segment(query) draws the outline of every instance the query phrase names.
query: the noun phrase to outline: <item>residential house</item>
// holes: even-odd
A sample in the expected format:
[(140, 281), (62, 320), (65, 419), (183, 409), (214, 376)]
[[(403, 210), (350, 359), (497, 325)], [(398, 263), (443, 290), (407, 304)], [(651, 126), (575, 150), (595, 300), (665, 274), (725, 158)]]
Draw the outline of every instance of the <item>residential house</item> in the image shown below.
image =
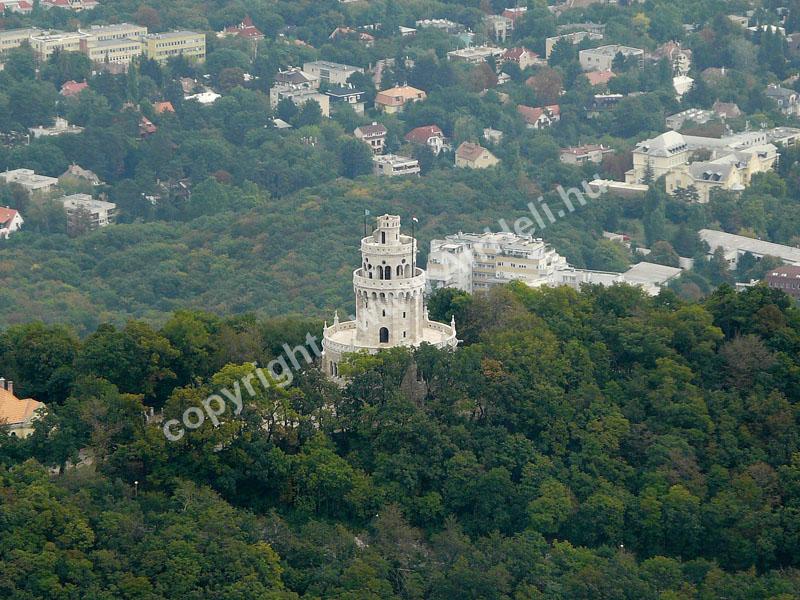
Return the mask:
[(195, 101), (203, 105), (209, 105), (214, 103), (223, 96), (207, 88), (202, 88), (202, 91), (194, 94), (185, 96), (183, 100), (191, 101)]
[(489, 37), (500, 43), (504, 43), (512, 33), (514, 25), (514, 21), (511, 19), (502, 15), (487, 15), (484, 19)]
[(364, 73), (364, 69), (359, 67), (326, 61), (314, 61), (304, 63), (302, 71), (319, 80), (320, 83), (332, 86), (347, 86), (349, 77), (356, 73)]
[(404, 139), (410, 143), (428, 147), (434, 155), (439, 155), (445, 145), (445, 137), (441, 129), (435, 125), (416, 127), (410, 131), (405, 135)]
[(502, 55), (500, 60), (504, 63), (514, 63), (522, 70), (532, 66), (547, 64), (539, 56), (539, 55), (523, 47), (508, 48)]
[(275, 83), (270, 90), (270, 103), (274, 112), (280, 101), (286, 99), (292, 101), (296, 106), (301, 107), (307, 102), (313, 100), (319, 104), (322, 115), (327, 118), (330, 114), (330, 103), (331, 97), (318, 90), (320, 82), (319, 75), (313, 75), (298, 68), (293, 68), (286, 71), (282, 71), (277, 74)]
[(516, 109), (526, 123), (528, 128), (537, 129), (541, 129), (550, 127), (555, 123), (560, 121), (560, 105), (550, 105), (542, 107), (531, 107), (523, 105), (518, 105)]
[(613, 149), (601, 145), (593, 144), (588, 144), (580, 146), (564, 148), (560, 149), (560, 161), (569, 164), (581, 165), (588, 163), (601, 163), (604, 155), (613, 153)]
[(41, 195), (50, 192), (58, 183), (58, 179), (36, 174), (33, 170), (27, 169), (17, 169), (0, 172), (0, 181), (7, 184), (15, 183), (27, 190), (32, 195)]
[(44, 404), (30, 398), (26, 399), (20, 399), (15, 396), (13, 382), (0, 377), (0, 428), (4, 428), (9, 435), (24, 438), (34, 432), (34, 423), (44, 409)]
[(483, 128), (483, 139), (487, 142), (491, 144), (499, 144), (502, 140), (503, 136), (503, 132), (499, 130), (491, 128)]
[(93, 186), (98, 186), (103, 184), (100, 178), (91, 170), (85, 169), (74, 163), (72, 163), (65, 172), (60, 175), (58, 179), (59, 183), (66, 184), (76, 184), (87, 183)]
[(602, 70), (600, 71), (590, 71), (585, 73), (585, 75), (592, 87), (596, 87), (601, 86), (607, 89), (610, 80), (617, 75), (610, 70)]
[(74, 230), (84, 227), (93, 230), (114, 223), (116, 216), (116, 204), (102, 200), (94, 199), (90, 194), (73, 194), (59, 199), (66, 211), (70, 228)]
[(347, 86), (338, 86), (330, 88), (324, 93), (330, 97), (330, 103), (334, 105), (348, 105), (352, 107), (356, 114), (363, 115), (365, 108), (365, 104), (363, 100), (364, 95), (363, 91), (357, 90), (348, 84)]
[(515, 7), (511, 8), (505, 8), (501, 14), (505, 17), (509, 19), (515, 24), (517, 19), (524, 17), (527, 11), (527, 7)]
[(34, 138), (57, 136), (65, 134), (77, 134), (82, 132), (84, 128), (70, 124), (67, 120), (61, 117), (56, 117), (55, 120), (54, 125), (49, 127), (41, 126), (29, 128), (30, 133), (32, 134)]
[(32, 1), (26, 0), (0, 0), (0, 16), (5, 12), (24, 14), (30, 14), (33, 9), (33, 5)]
[(775, 289), (780, 289), (796, 300), (800, 300), (800, 266), (786, 265), (772, 270), (766, 274), (765, 281), (770, 288)]
[(468, 64), (479, 64), (484, 63), (490, 59), (498, 59), (506, 52), (503, 48), (492, 46), (474, 46), (447, 52), (448, 60), (455, 61), (464, 62)]
[(355, 39), (360, 42), (366, 47), (372, 47), (375, 41), (375, 37), (369, 33), (356, 31), (356, 30), (349, 27), (337, 27), (329, 36), (329, 40), (346, 39)]
[(579, 51), (579, 60), (581, 67), (584, 71), (600, 71), (611, 70), (614, 60), (618, 55), (622, 55), (627, 60), (632, 58), (637, 61), (641, 68), (645, 52), (641, 49), (615, 44), (589, 49)]
[(249, 40), (253, 42), (257, 42), (264, 38), (264, 34), (255, 26), (250, 16), (246, 16), (241, 23), (233, 26), (226, 27), (222, 33), (223, 37), (231, 36), (232, 37), (237, 37)]
[(375, 107), (378, 111), (390, 114), (401, 112), (408, 103), (423, 101), (428, 97), (424, 91), (406, 85), (392, 88), (378, 92), (375, 101)]
[(13, 233), (19, 230), (25, 221), (17, 210), (0, 206), (0, 239), (6, 239)]
[(420, 169), (419, 162), (415, 159), (392, 154), (380, 155), (373, 156), (373, 174), (380, 176), (420, 175)]
[(138, 127), (139, 132), (139, 136), (143, 138), (153, 134), (157, 132), (157, 126), (144, 116), (141, 116)]
[(765, 95), (776, 103), (781, 113), (788, 116), (800, 116), (800, 96), (793, 90), (782, 87), (776, 84), (770, 84), (765, 91)]
[(554, 47), (560, 42), (570, 43), (575, 46), (585, 39), (596, 41), (597, 40), (602, 40), (604, 36), (602, 33), (586, 31), (575, 31), (551, 37), (545, 38), (545, 57), (549, 58), (552, 53)]
[(88, 83), (85, 81), (81, 82), (77, 82), (73, 80), (62, 83), (60, 91), (60, 95), (64, 97), (74, 97), (79, 95), (83, 90), (88, 88)]
[(676, 95), (676, 99), (680, 101), (681, 98), (689, 91), (693, 88), (694, 83), (694, 79), (685, 75), (679, 75), (674, 77), (673, 78), (673, 87), (675, 91)]
[(733, 119), (741, 117), (743, 113), (735, 103), (725, 103), (718, 100), (712, 105), (712, 111), (719, 117), (723, 119)]
[(426, 19), (422, 20), (418, 20), (414, 23), (417, 29), (429, 28), (441, 30), (448, 34), (455, 35), (465, 31), (466, 27), (463, 25), (447, 19)]
[(688, 75), (691, 67), (692, 57), (692, 51), (688, 48), (683, 48), (679, 42), (674, 41), (670, 41), (661, 45), (650, 55), (650, 59), (657, 62), (665, 58), (672, 67), (674, 75)]
[(704, 124), (715, 118), (716, 115), (714, 111), (694, 108), (691, 108), (666, 117), (665, 121), (667, 128), (674, 130), (680, 130), (686, 122), (692, 122), (696, 124)]
[(463, 142), (457, 149), (455, 155), (455, 166), (459, 168), (463, 168), (482, 169), (491, 167), (496, 165), (500, 162), (498, 158), (492, 154), (489, 150), (477, 144), (469, 142)]
[(175, 113), (174, 107), (170, 101), (163, 101), (159, 102), (154, 102), (153, 105), (154, 112), (157, 114)]
[(378, 155), (383, 153), (388, 132), (387, 128), (382, 124), (375, 122), (371, 124), (358, 127), (354, 130), (355, 137), (368, 145), (372, 150), (373, 154)]

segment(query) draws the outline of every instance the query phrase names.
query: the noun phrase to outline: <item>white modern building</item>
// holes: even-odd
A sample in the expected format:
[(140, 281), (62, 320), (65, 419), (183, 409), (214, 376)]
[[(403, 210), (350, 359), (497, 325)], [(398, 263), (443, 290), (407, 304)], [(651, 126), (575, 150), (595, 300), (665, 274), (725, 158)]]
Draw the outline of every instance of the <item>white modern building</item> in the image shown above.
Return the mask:
[(644, 262), (636, 264), (624, 273), (599, 271), (575, 268), (542, 240), (506, 232), (477, 234), (460, 232), (440, 240), (432, 240), (427, 266), (428, 276), (428, 291), (449, 287), (463, 290), (472, 293), (514, 281), (520, 281), (531, 287), (554, 286), (564, 285), (578, 289), (585, 284), (613, 285), (617, 282), (640, 287), (650, 295), (657, 295), (662, 287), (681, 273), (681, 269)]
[(0, 181), (7, 184), (14, 183), (19, 185), (25, 189), (31, 194), (44, 194), (51, 191), (59, 183), (57, 178), (50, 177), (37, 174), (32, 169), (16, 169), (3, 172), (0, 172)]
[(584, 71), (601, 71), (612, 70), (613, 62), (617, 55), (622, 55), (626, 60), (632, 57), (638, 62), (639, 66), (643, 65), (644, 53), (642, 49), (620, 45), (612, 44), (579, 51), (579, 61), (581, 66)]
[(471, 293), (515, 280), (530, 282), (550, 276), (557, 270), (567, 268), (567, 261), (542, 240), (528, 236), (522, 236), (509, 232), (485, 233), (481, 234), (460, 232), (441, 239), (432, 240), (427, 266), (429, 291), (447, 287), (454, 287)]
[(343, 64), (326, 61), (312, 61), (304, 63), (303, 67), (303, 71), (316, 78), (322, 83), (333, 86), (346, 86), (348, 82), (349, 77), (356, 73), (364, 73), (364, 69), (359, 67)]
[(59, 199), (65, 209), (68, 218), (72, 219), (76, 219), (83, 214), (88, 221), (88, 225), (90, 229), (94, 229), (112, 224), (115, 220), (116, 204), (101, 200), (95, 199), (91, 196), (87, 194), (73, 194)]
[(373, 156), (373, 174), (380, 176), (420, 175), (420, 166), (417, 159), (391, 154), (379, 155)]
[(446, 324), (430, 321), (424, 303), (424, 296), (426, 276), (424, 270), (416, 266), (416, 239), (400, 233), (400, 216), (386, 214), (377, 218), (377, 227), (372, 234), (361, 240), (362, 263), (353, 273), (353, 282), (356, 300), (355, 320), (340, 322), (336, 313), (333, 325), (324, 327), (322, 367), (325, 373), (332, 378), (339, 378), (339, 363), (345, 354), (360, 351), (375, 353), (380, 350), (399, 346), (414, 347), (426, 342), (440, 349), (457, 347), (455, 323)]
[(753, 255), (757, 260), (767, 256), (772, 256), (782, 259), (785, 263), (796, 266), (800, 266), (800, 248), (788, 246), (710, 229), (701, 229), (698, 233), (700, 237), (710, 248), (709, 253), (713, 254), (717, 248), (721, 248), (731, 269), (737, 268), (739, 258), (746, 253)]

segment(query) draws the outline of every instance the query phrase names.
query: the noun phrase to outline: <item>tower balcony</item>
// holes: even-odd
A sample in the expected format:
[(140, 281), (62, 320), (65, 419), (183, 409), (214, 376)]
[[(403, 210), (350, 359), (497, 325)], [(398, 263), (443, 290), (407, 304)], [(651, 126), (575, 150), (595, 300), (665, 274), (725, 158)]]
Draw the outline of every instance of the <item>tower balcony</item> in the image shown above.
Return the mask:
[(406, 277), (400, 276), (393, 279), (380, 279), (365, 277), (363, 268), (356, 269), (353, 273), (353, 283), (355, 288), (366, 289), (380, 291), (399, 291), (417, 288), (425, 286), (425, 271), (419, 267), (415, 267), (415, 274), (411, 277)]
[(417, 250), (416, 240), (406, 235), (400, 235), (399, 241), (395, 243), (381, 243), (375, 240), (373, 236), (368, 236), (361, 239), (361, 250), (362, 254), (373, 255), (381, 255), (392, 256), (410, 254)]

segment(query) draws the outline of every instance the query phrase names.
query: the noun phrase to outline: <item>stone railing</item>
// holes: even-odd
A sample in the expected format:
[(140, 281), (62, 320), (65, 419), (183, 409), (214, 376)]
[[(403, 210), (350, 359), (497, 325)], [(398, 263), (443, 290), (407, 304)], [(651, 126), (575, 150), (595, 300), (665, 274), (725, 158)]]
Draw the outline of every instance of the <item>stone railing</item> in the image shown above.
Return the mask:
[(425, 274), (423, 268), (415, 267), (416, 276), (407, 278), (403, 277), (399, 277), (395, 279), (384, 280), (364, 277), (360, 274), (363, 270), (361, 267), (353, 271), (353, 283), (356, 288), (386, 291), (405, 290), (412, 289), (416, 287), (424, 287), (425, 281)]

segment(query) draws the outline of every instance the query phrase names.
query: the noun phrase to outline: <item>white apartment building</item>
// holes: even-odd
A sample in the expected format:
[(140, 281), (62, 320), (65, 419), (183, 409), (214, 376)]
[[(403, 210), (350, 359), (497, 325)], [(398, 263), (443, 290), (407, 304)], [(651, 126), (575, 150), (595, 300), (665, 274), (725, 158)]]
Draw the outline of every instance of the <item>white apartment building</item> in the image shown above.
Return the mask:
[(428, 288), (431, 292), (444, 287), (453, 287), (471, 292), (482, 290), (514, 280), (529, 282), (552, 276), (555, 271), (568, 267), (566, 260), (542, 240), (528, 236), (521, 236), (508, 232), (476, 234), (460, 232), (432, 242), (427, 264), (428, 278)]
[(584, 31), (576, 31), (546, 38), (545, 43), (545, 54), (546, 58), (549, 58), (556, 44), (561, 41), (565, 41), (575, 45), (586, 39), (593, 40), (603, 40), (603, 33)]
[(349, 77), (355, 73), (364, 73), (364, 69), (359, 67), (343, 64), (326, 61), (312, 61), (304, 63), (303, 67), (303, 71), (316, 78), (322, 83), (334, 86), (345, 86), (348, 82)]
[(58, 183), (59, 179), (36, 174), (32, 169), (17, 169), (0, 172), (0, 181), (7, 184), (14, 183), (21, 186), (32, 194), (44, 194), (51, 191)]
[(490, 58), (499, 59), (504, 53), (506, 49), (492, 46), (475, 46), (447, 52), (448, 60), (464, 62), (470, 64), (480, 64), (485, 62)]
[(746, 253), (753, 255), (757, 260), (769, 255), (780, 258), (786, 263), (796, 266), (800, 266), (800, 248), (773, 243), (711, 229), (701, 229), (698, 233), (701, 239), (708, 244), (710, 256), (717, 248), (721, 248), (731, 269), (737, 268), (739, 258)]
[(579, 53), (579, 61), (581, 66), (584, 71), (601, 71), (612, 70), (612, 64), (615, 58), (618, 54), (622, 54), (626, 58), (635, 57), (641, 67), (644, 57), (644, 52), (642, 49), (613, 44), (590, 49), (582, 50)]
[(85, 194), (75, 194), (59, 198), (63, 205), (69, 219), (75, 219), (83, 212), (89, 220), (89, 225), (90, 229), (94, 229), (112, 224), (115, 220), (116, 204), (109, 202), (92, 198), (92, 196)]
[(420, 166), (418, 160), (412, 158), (391, 154), (379, 155), (373, 156), (373, 174), (380, 176), (420, 175)]

